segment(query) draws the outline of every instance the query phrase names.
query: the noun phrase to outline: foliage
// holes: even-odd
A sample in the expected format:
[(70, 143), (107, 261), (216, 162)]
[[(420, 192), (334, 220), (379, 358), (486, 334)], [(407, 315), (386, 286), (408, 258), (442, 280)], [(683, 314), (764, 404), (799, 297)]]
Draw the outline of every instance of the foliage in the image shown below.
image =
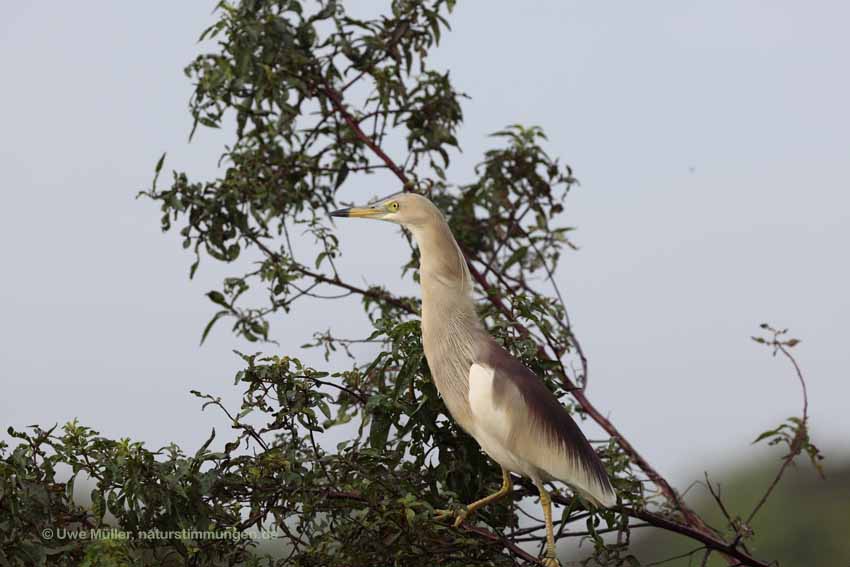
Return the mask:
[[(342, 352), (352, 356), (344, 370), (329, 372), (306, 367), (295, 357), (246, 354), (235, 384), (244, 390), (242, 407), (233, 410), (209, 394), (194, 392), (207, 406), (226, 413), (236, 434), (219, 453), (209, 450), (216, 433), (192, 456), (171, 445), (154, 452), (130, 440), (111, 441), (74, 421), (58, 431), (10, 432), (21, 444), (2, 455), (0, 509), (3, 519), (0, 564), (158, 564), (170, 561), (195, 565), (506, 565), (535, 561), (534, 550), (544, 537), (540, 523), (519, 525), (515, 502), (537, 494), (529, 482), (520, 482), (512, 500), (488, 506), (460, 530), (433, 521), (433, 510), (472, 501), (499, 484), (499, 474), (473, 441), (449, 419), (431, 380), (422, 350), (416, 298), (398, 296), (377, 285), (363, 286), (339, 273), (334, 262), (342, 251), (325, 214), (340, 199), (360, 201), (364, 196), (346, 193), (358, 176), (373, 175), (399, 190), (425, 191), (444, 212), (470, 264), (483, 319), (492, 333), (543, 379), (577, 417), (594, 419), (611, 437), (597, 447), (619, 493), (617, 510), (590, 510), (580, 498), (553, 490), (563, 520), (558, 538), (586, 538), (593, 544), (588, 562), (607, 565), (639, 565), (629, 550), (629, 523), (634, 517), (692, 537), (746, 565), (764, 565), (707, 526), (584, 395), (589, 369), (553, 276), (564, 250), (571, 248), (570, 228), (561, 223), (566, 197), (576, 183), (570, 167), (547, 154), (542, 129), (513, 125), (496, 132), (471, 181), (459, 185), (448, 180), (465, 98), (453, 86), (448, 72), (431, 68), (427, 56), (447, 30), (453, 0), (394, 0), (387, 15), (358, 19), (337, 1), (247, 0), (218, 4), (218, 20), (200, 36), (208, 50), (185, 69), (196, 88), (190, 102), (194, 135), (206, 128), (233, 128), (235, 138), (221, 157), (222, 175), (213, 180), (195, 180), (175, 170), (167, 187), (161, 187), (166, 155), (157, 162), (152, 186), (141, 193), (160, 205), (162, 229), (177, 231), (194, 255), (190, 278), (204, 260), (231, 264), (235, 272), (207, 294), (215, 309), (201, 336), (202, 341), (224, 321), (232, 322), (232, 332), (253, 344), (274, 339), (274, 327), (296, 303), (358, 297), (371, 330), (366, 337), (346, 338), (318, 329), (308, 347), (323, 349), (331, 366)], [(192, 537), (58, 542), (39, 535), (44, 528), (106, 529), (112, 524), (132, 533), (194, 533)], [(75, 480), (82, 475), (95, 481), (90, 510), (79, 507), (71, 498)], [(417, 251), (411, 244), (409, 257), (399, 261), (402, 275), (418, 279)], [(271, 530), (277, 538), (271, 550), (245, 535), (256, 529)], [(348, 439), (333, 449), (321, 442), (323, 434), (337, 427)], [(407, 159), (396, 163), (383, 148), (404, 146)], [(71, 469), (70, 482), (57, 480), (58, 465)], [(368, 357), (357, 349), (364, 344), (378, 354)], [(203, 533), (231, 536), (205, 539)]]

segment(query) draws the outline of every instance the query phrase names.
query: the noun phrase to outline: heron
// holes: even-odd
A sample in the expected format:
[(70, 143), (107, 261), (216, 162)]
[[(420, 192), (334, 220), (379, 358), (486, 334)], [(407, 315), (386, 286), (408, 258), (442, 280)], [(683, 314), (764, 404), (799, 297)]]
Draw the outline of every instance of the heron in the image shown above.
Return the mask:
[(438, 511), (438, 519), (455, 518), (454, 527), (458, 528), (476, 510), (512, 493), (511, 473), (530, 478), (538, 489), (546, 527), (546, 554), (542, 562), (547, 567), (557, 567), (551, 498), (543, 483), (557, 480), (565, 483), (596, 507), (612, 507), (616, 502), (616, 496), (602, 462), (573, 419), (542, 381), (521, 362), (506, 351), (486, 330), (477, 313), (472, 293), (473, 283), (465, 258), (442, 212), (427, 197), (411, 192), (401, 192), (364, 206), (333, 211), (330, 216), (381, 220), (401, 225), (412, 234), (420, 252), (421, 332), (425, 356), (435, 385), (451, 416), (501, 468), (502, 484), (498, 491), (469, 504), (459, 511)]

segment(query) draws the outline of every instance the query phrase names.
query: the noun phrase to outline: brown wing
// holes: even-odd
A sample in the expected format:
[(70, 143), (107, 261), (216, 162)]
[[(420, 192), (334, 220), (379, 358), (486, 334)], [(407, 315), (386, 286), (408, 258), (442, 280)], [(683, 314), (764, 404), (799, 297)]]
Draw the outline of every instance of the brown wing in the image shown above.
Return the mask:
[(507, 409), (511, 422), (510, 440), (511, 450), (536, 467), (541, 473), (542, 479), (552, 478), (566, 482), (599, 504), (610, 507), (615, 504), (616, 498), (605, 468), (583, 433), (557, 399), (537, 376), (488, 336), (485, 340), (479, 356), (479, 362), (493, 369), (493, 400), (496, 405)]

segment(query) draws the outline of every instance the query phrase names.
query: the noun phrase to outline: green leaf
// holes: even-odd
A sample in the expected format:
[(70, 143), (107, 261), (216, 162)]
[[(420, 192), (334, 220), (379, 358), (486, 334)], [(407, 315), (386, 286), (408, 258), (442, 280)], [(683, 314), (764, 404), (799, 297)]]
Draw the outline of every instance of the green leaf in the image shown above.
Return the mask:
[(341, 167), (337, 173), (336, 178), (334, 184), (334, 189), (337, 190), (344, 183), (348, 176), (350, 172), (348, 165), (344, 163)]
[(323, 400), (318, 400), (317, 405), (325, 417), (329, 420), (332, 418), (332, 414), (330, 408), (327, 403)]
[(156, 191), (156, 185), (166, 157), (166, 153), (163, 153), (157, 162), (155, 168), (155, 175), (152, 182), (152, 191)]
[(160, 173), (163, 166), (166, 155), (165, 151), (161, 156), (157, 162), (155, 169), (155, 173), (158, 174)]
[(224, 295), (220, 292), (214, 290), (207, 293), (207, 296), (212, 302), (225, 307), (230, 307), (226, 301)]
[(203, 345), (210, 332), (217, 321), (222, 317), (231, 313), (228, 311), (220, 311), (215, 314), (207, 324), (204, 329), (200, 340), (200, 344)]

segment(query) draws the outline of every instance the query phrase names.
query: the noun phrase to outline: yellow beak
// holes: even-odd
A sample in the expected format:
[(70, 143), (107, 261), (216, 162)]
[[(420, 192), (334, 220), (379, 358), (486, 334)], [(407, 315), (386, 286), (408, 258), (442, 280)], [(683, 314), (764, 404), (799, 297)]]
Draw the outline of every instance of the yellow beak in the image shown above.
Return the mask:
[(338, 210), (330, 213), (330, 216), (338, 217), (367, 218), (381, 216), (386, 212), (383, 209), (371, 207), (360, 208), (358, 207), (352, 207)]

